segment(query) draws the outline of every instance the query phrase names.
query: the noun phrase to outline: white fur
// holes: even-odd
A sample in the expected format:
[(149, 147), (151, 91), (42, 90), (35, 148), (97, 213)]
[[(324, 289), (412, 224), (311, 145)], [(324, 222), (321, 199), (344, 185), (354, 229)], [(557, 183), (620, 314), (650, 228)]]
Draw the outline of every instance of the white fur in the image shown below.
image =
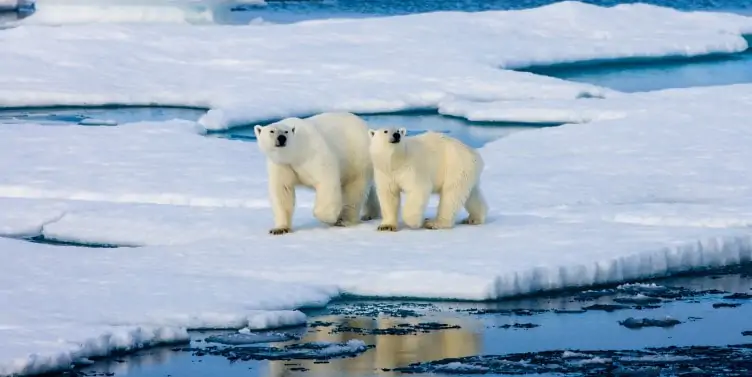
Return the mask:
[[(404, 192), (406, 197), (402, 215), (404, 223), (411, 228), (425, 227), (431, 229), (453, 228), (456, 214), (463, 205), (470, 215), (461, 223), (470, 224), (481, 224), (485, 222), (488, 208), (479, 186), (480, 175), (485, 165), (480, 155), (473, 149), (458, 140), (440, 133), (429, 132), (413, 137), (406, 137), (406, 129), (382, 128), (377, 130), (370, 130), (371, 138), (370, 150), (375, 172), (374, 176), (383, 219), (379, 230), (396, 230), (400, 203), (400, 194)], [(424, 214), (431, 193), (438, 193), (440, 197), (437, 215), (434, 219), (425, 219)], [(395, 133), (400, 135), (397, 143)]]
[[(367, 198), (363, 220), (379, 217), (379, 209), (373, 185), (373, 171), (368, 149), (370, 141), (367, 124), (358, 116), (348, 113), (323, 113), (318, 115), (303, 119), (292, 117), (263, 127), (259, 125), (254, 127), (259, 147), (266, 156), (270, 198), (274, 215), (274, 228), (269, 233), (280, 234), (290, 232), (295, 200), (295, 187), (302, 186), (314, 189), (316, 193), (313, 215), (322, 222), (332, 225), (353, 225), (360, 221), (359, 215)], [(286, 146), (280, 148), (277, 138), (281, 134), (287, 138)]]

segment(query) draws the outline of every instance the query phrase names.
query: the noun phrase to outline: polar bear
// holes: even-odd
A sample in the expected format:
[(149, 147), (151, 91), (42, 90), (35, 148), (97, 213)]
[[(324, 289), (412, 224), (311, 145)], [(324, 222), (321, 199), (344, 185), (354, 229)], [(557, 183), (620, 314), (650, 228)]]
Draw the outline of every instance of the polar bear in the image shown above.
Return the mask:
[[(488, 208), (479, 186), (479, 179), (484, 166), (482, 158), (476, 151), (458, 140), (438, 132), (429, 132), (416, 136), (406, 137), (406, 128), (391, 128), (369, 129), (371, 140), (369, 150), (373, 161), (375, 184), (381, 209), (382, 221), (378, 231), (397, 231), (397, 226), (401, 192), (405, 192), (406, 198), (402, 214), (403, 220), (407, 226), (414, 229), (422, 226), (429, 229), (453, 228), (456, 214), (463, 205), (470, 215), (460, 223), (473, 225), (485, 223)], [(434, 219), (424, 219), (424, 213), (431, 193), (439, 193), (440, 199), (437, 214)]]
[[(313, 215), (320, 221), (334, 226), (348, 226), (379, 217), (380, 210), (373, 184), (373, 170), (368, 149), (370, 142), (367, 123), (352, 113), (324, 113), (303, 119), (292, 117), (265, 126), (257, 125), (253, 128), (260, 148), (267, 158), (268, 187), (274, 218), (274, 227), (269, 234), (280, 235), (290, 232), (295, 200), (295, 187), (302, 186), (314, 189), (316, 193)], [(364, 217), (358, 218), (365, 202)]]

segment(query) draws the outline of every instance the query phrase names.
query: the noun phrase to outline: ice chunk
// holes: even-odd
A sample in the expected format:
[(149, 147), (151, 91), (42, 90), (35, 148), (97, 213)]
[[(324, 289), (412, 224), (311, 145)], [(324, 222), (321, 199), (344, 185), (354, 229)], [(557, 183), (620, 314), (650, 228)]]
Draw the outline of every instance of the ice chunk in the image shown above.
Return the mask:
[(466, 364), (459, 362), (452, 362), (447, 364), (436, 367), (433, 372), (436, 373), (459, 374), (483, 374), (487, 373), (491, 370), (486, 367), (478, 365)]
[[(264, 5), (264, 0), (96, 0), (39, 0), (34, 16), (29, 18), (24, 22), (30, 24), (56, 24), (107, 23), (210, 23), (214, 22), (217, 13), (231, 8), (236, 5)], [(12, 3), (17, 0), (0, 0), (0, 10), (4, 2)]]
[(293, 335), (287, 333), (271, 332), (250, 332), (246, 327), (233, 334), (226, 334), (210, 336), (205, 339), (206, 342), (230, 345), (244, 345), (262, 343), (282, 342), (299, 339)]
[(669, 317), (662, 319), (640, 318), (636, 318), (630, 317), (618, 323), (623, 326), (632, 329), (637, 329), (647, 327), (672, 327), (676, 325), (683, 323), (676, 319)]
[(249, 317), (247, 329), (251, 330), (275, 328), (304, 325), (307, 320), (307, 316), (303, 313), (299, 311), (291, 311), (262, 311), (254, 315)]
[(118, 124), (117, 121), (111, 120), (102, 119), (90, 118), (85, 118), (78, 122), (79, 125), (101, 126), (114, 126)]
[(278, 360), (301, 359), (314, 359), (323, 360), (336, 358), (353, 357), (365, 352), (369, 347), (361, 340), (353, 339), (342, 343), (324, 342), (318, 342), (297, 344), (281, 347), (244, 346), (234, 347), (210, 348), (204, 349), (184, 348), (183, 351), (192, 351), (203, 354), (209, 354), (223, 356), (231, 360)]

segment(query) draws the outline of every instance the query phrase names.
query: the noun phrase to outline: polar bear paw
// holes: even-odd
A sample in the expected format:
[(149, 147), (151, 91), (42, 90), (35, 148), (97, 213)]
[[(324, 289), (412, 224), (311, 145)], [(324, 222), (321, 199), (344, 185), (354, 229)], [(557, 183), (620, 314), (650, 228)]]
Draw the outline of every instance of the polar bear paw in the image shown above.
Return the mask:
[(483, 221), (469, 217), (460, 221), (460, 224), (469, 225), (479, 225), (483, 223)]
[(382, 224), (378, 226), (377, 230), (380, 231), (387, 231), (396, 232), (397, 230), (397, 226), (392, 224)]
[(341, 218), (339, 218), (333, 225), (333, 226), (340, 227), (347, 227), (351, 226), (358, 225), (358, 222), (356, 221), (347, 221)]
[(423, 226), (426, 229), (436, 230), (443, 229), (447, 229), (452, 228), (452, 224), (448, 224), (432, 219), (425, 219)]
[(269, 231), (269, 234), (274, 235), (281, 235), (286, 234), (291, 232), (291, 229), (287, 227), (283, 227), (279, 228), (274, 228)]

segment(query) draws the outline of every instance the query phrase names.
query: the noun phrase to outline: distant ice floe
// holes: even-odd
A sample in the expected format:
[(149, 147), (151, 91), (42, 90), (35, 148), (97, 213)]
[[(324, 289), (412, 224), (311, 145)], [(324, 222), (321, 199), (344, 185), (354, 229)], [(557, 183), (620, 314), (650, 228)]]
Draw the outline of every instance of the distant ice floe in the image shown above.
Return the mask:
[(455, 101), (555, 100), (588, 97), (604, 98), (618, 94), (613, 90), (510, 70), (519, 67), (601, 59), (684, 57), (741, 52), (749, 47), (742, 35), (752, 33), (752, 17), (712, 12), (684, 12), (642, 4), (604, 8), (577, 2), (562, 2), (539, 8), (515, 11), (463, 12), (443, 12), (353, 20), (317, 20), (288, 25), (212, 26), (96, 24), (71, 25), (61, 28), (29, 27), (4, 30), (0, 60), (5, 68), (0, 73), (0, 106), (99, 105), (111, 104), (191, 106), (211, 109), (199, 122), (209, 131), (289, 116), (339, 110), (373, 113), (415, 109), (435, 109)]
[[(242, 5), (265, 5), (264, 0), (36, 0), (34, 15), (24, 20), (24, 24), (55, 25), (97, 23), (145, 23), (210, 24), (217, 21), (217, 15), (230, 10), (233, 6)], [(5, 2), (13, 3), (17, 0), (0, 0), (0, 10)]]

